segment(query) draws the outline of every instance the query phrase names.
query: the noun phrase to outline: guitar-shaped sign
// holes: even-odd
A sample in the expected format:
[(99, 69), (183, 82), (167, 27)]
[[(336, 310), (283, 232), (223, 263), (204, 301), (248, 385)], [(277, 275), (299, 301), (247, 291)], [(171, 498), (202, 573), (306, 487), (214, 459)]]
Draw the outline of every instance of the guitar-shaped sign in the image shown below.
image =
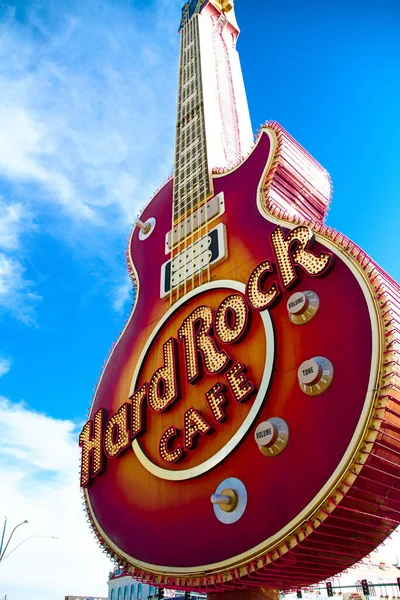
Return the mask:
[(81, 433), (81, 484), (92, 529), (110, 557), (135, 576), (161, 587), (207, 591), (250, 585), (294, 589), (328, 578), (363, 558), (393, 531), (400, 520), (400, 394), (399, 390), (400, 287), (349, 239), (323, 224), (330, 203), (331, 185), (327, 172), (275, 121), (264, 125), (254, 144), (236, 44), (239, 32), (231, 0), (190, 1), (184, 6), (180, 30), (181, 39), (174, 175), (149, 202), (134, 227), (128, 246), (128, 264), (137, 291), (133, 311), (105, 366), (92, 403), (90, 416)]

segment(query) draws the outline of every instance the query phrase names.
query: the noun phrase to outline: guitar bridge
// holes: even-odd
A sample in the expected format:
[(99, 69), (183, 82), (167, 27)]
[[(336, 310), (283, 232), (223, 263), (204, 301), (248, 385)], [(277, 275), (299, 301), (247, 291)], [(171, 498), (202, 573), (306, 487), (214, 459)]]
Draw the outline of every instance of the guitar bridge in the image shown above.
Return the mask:
[(210, 266), (214, 265), (227, 257), (226, 229), (224, 223), (220, 224), (180, 252), (170, 260), (164, 263), (161, 268), (160, 297), (163, 298), (169, 294), (172, 289), (177, 289), (186, 282), (199, 275)]

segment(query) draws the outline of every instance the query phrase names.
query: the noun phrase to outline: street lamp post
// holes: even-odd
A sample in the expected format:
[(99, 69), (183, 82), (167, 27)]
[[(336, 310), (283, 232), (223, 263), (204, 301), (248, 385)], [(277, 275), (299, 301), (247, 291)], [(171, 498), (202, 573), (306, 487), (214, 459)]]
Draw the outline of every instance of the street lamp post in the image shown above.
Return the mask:
[(30, 539), (35, 538), (45, 538), (54, 539), (58, 539), (60, 538), (56, 536), (38, 535), (31, 535), (33, 536), (29, 536), (23, 540), (16, 546), (6, 554), (3, 553), (2, 558), (1, 556), (1, 561), (3, 561), (12, 553), (25, 542)]
[(0, 548), (0, 561), (1, 563), (3, 559), (6, 551), (13, 536), (13, 535), (17, 528), (24, 524), (28, 523), (27, 519), (23, 521), (15, 526), (10, 535), (5, 545), (4, 549), (3, 549), (5, 533), (6, 529), (7, 521), (7, 517), (5, 517), (5, 519), (2, 536)]
[[(24, 539), (11, 550), (6, 554), (7, 549), (15, 531), (18, 527), (29, 522), (25, 520), (15, 526), (10, 535), (4, 547), (4, 541), (7, 522), (7, 516), (5, 518), (2, 535), (0, 543), (0, 563), (4, 561), (7, 557), (26, 541), (32, 538), (36, 538), (40, 537), (44, 538), (59, 539), (59, 538), (55, 536), (37, 535), (28, 536), (28, 537)], [(0, 600), (7, 600), (7, 595), (6, 595)]]
[(7, 517), (5, 517), (3, 529), (2, 536), (0, 544), (0, 556), (2, 552), (2, 550), (4, 539), (5, 533), (7, 522)]

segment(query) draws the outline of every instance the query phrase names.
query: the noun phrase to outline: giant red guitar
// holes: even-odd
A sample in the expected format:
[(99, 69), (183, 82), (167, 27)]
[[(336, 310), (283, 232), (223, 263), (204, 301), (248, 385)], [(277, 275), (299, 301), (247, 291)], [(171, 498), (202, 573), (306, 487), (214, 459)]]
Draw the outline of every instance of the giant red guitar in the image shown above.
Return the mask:
[(190, 1), (183, 7), (174, 175), (151, 200), (136, 223), (129, 242), (128, 263), (137, 290), (133, 311), (105, 366), (80, 441), (82, 451), (81, 480), (87, 512), (95, 534), (109, 555), (132, 574), (157, 585), (181, 589), (218, 590), (251, 585), (293, 589), (326, 579), (361, 559), (393, 531), (400, 520), (400, 391), (399, 375), (400, 299), (399, 286), (350, 240), (323, 224), (332, 190), (327, 172), (275, 122), (263, 126), (254, 145), (235, 44), (238, 30), (231, 1)]

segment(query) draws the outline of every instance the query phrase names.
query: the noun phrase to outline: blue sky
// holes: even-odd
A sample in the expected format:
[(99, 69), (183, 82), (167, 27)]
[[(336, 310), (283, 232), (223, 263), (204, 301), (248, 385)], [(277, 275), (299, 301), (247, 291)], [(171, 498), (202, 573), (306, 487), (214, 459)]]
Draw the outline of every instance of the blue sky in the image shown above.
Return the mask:
[[(28, 518), (31, 522), (18, 530), (17, 543), (29, 535), (58, 535), (61, 540), (35, 539), (27, 541), (4, 564), (8, 566), (0, 591), (20, 600), (79, 594), (104, 593), (108, 564), (91, 539), (79, 505), (76, 436), (86, 416), (94, 385), (109, 349), (130, 312), (131, 290), (125, 267), (124, 252), (131, 225), (143, 205), (172, 171), (176, 86), (181, 1), (94, 0), (0, 1), (0, 389), (1, 457), (0, 476), (3, 491), (0, 507), (13, 524)], [(400, 46), (399, 42), (400, 8), (395, 1), (297, 1), (252, 3), (236, 0), (236, 12), (241, 31), (239, 47), (254, 131), (269, 118), (279, 121), (331, 174), (335, 190), (327, 223), (351, 237), (395, 278), (400, 279), (398, 222), (400, 202)], [(26, 582), (15, 580), (20, 561), (26, 561)], [(38, 579), (35, 573), (50, 563), (54, 574)], [(59, 564), (69, 564), (74, 576), (67, 576)]]

